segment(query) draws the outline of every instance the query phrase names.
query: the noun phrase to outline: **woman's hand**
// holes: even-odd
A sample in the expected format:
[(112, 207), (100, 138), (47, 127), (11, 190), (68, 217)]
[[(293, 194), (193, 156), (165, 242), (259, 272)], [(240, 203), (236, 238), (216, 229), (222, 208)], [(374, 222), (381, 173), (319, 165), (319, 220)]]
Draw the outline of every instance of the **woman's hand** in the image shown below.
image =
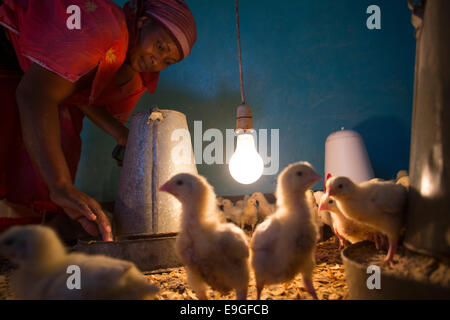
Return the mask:
[(58, 106), (75, 92), (83, 87), (95, 73), (95, 69), (77, 82), (73, 83), (34, 63), (23, 76), (16, 91), (16, 97), (19, 110), (23, 137), (26, 148), (45, 183), (49, 189), (51, 200), (60, 207), (73, 219), (78, 221), (89, 234), (96, 236), (102, 234), (104, 240), (112, 240), (111, 226), (100, 206), (95, 200), (74, 187), (71, 175), (61, 145), (60, 127)]
[(98, 236), (100, 232), (104, 241), (113, 241), (112, 232), (110, 223), (100, 206), (95, 200), (79, 190), (74, 185), (66, 185), (62, 186), (54, 187), (50, 189), (50, 197), (53, 202), (62, 208), (70, 218), (79, 222), (87, 233), (93, 236)]
[(16, 91), (16, 96), (22, 128), (22, 133), (25, 145), (33, 162), (50, 191), (50, 199), (59, 206), (73, 219), (78, 221), (88, 233), (95, 236), (101, 233), (104, 240), (112, 240), (111, 227), (109, 222), (98, 203), (94, 200), (74, 187), (71, 175), (61, 145), (60, 127), (58, 106), (69, 97), (83, 86), (83, 81), (87, 82), (94, 73), (94, 70), (77, 82), (73, 83), (34, 63), (23, 76)]

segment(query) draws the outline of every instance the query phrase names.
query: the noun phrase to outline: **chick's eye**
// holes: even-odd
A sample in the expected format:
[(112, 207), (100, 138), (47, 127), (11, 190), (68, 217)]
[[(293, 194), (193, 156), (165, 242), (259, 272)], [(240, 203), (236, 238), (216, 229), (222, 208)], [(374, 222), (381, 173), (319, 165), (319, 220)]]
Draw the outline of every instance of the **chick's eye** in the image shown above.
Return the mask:
[(302, 176), (303, 175), (302, 171), (298, 171), (297, 174), (297, 176)]
[(329, 202), (327, 203), (332, 204), (333, 202), (333, 200), (329, 200)]
[(183, 181), (181, 180), (179, 180), (175, 183), (180, 186), (183, 185)]
[(341, 185), (340, 183), (338, 186), (339, 189), (342, 189), (343, 187), (342, 183)]

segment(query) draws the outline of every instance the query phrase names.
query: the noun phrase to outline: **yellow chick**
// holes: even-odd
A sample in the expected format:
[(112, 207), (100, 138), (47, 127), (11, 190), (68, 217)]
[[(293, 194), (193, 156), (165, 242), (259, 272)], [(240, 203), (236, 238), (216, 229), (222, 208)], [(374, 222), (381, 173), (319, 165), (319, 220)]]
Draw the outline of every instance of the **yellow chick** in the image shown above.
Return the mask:
[[(47, 227), (36, 225), (12, 227), (0, 236), (0, 253), (19, 266), (12, 278), (12, 287), (16, 297), (20, 299), (44, 300), (71, 299), (148, 299), (159, 291), (155, 285), (149, 283), (133, 263), (100, 255), (87, 255), (79, 253), (68, 253), (60, 240), (54, 231)], [(67, 282), (71, 268), (79, 268), (79, 282), (80, 288), (69, 288)]]
[(258, 211), (259, 215), (261, 218), (261, 220), (264, 220), (275, 212), (276, 207), (274, 204), (270, 204), (267, 200), (265, 196), (260, 192), (257, 192), (252, 194), (250, 198), (256, 200), (258, 205)]
[(197, 175), (184, 173), (176, 175), (160, 187), (160, 191), (167, 192), (177, 198), (182, 203), (181, 230), (177, 239), (176, 246), (177, 252), (186, 269), (188, 283), (193, 289), (201, 300), (207, 299), (207, 291), (208, 285), (224, 294), (234, 289), (238, 300), (246, 299), (249, 279), (249, 253), (247, 239), (243, 231), (231, 223), (222, 223), (218, 220), (215, 191), (205, 178)]
[(407, 192), (406, 188), (393, 182), (385, 181), (369, 181), (356, 184), (347, 177), (332, 177), (327, 182), (327, 194), (337, 201), (338, 207), (344, 215), (348, 218), (367, 225), (387, 236), (389, 240), (389, 250), (384, 262), (391, 263), (393, 259), (397, 246), (398, 241), (404, 221), (404, 216), (407, 197)]
[(245, 195), (243, 199), (241, 200), (236, 201), (235, 206), (239, 208), (244, 209), (245, 205), (246, 207), (247, 202), (250, 197), (249, 195)]
[(319, 210), (322, 211), (327, 211), (331, 213), (333, 224), (333, 229), (340, 242), (340, 248), (345, 247), (345, 239), (351, 243), (354, 243), (366, 240), (374, 241), (378, 249), (383, 244), (379, 242), (383, 239), (379, 236), (377, 231), (371, 227), (357, 222), (344, 216), (338, 207), (336, 201), (326, 194), (324, 194), (321, 200)]
[(260, 299), (263, 286), (290, 281), (300, 272), (303, 277), (303, 281), (307, 291), (317, 300), (312, 278), (315, 262), (315, 251), (317, 235), (317, 227), (314, 220), (314, 214), (306, 195), (307, 189), (322, 179), (308, 162), (299, 162), (290, 165), (282, 171), (278, 178), (276, 191), (277, 203), (277, 211), (257, 227), (251, 241), (251, 262), (255, 274), (257, 290), (257, 299)]
[(251, 231), (253, 232), (258, 221), (258, 205), (256, 200), (251, 198), (249, 198), (242, 212), (240, 223), (241, 230), (242, 228), (243, 230), (247, 224), (251, 227)]
[(241, 219), (242, 213), (242, 209), (238, 207), (233, 205), (232, 201), (228, 199), (224, 199), (222, 202), (223, 211), (225, 216), (226, 220), (232, 222), (237, 225), (240, 226)]

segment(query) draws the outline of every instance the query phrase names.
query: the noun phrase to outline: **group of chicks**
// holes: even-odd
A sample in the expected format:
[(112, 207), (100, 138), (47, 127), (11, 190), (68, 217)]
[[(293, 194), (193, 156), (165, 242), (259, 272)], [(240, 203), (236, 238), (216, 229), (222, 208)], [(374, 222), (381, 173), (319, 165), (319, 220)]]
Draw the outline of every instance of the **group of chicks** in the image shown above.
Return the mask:
[(329, 179), (326, 183), (326, 192), (315, 192), (314, 196), (318, 204), (318, 217), (319, 223), (329, 225), (334, 232), (339, 243), (339, 248), (345, 247), (349, 243), (354, 243), (366, 240), (374, 242), (377, 249), (384, 249), (388, 244), (389, 248), (388, 253), (383, 262), (392, 263), (399, 239), (403, 230), (407, 203), (407, 193), (409, 189), (409, 175), (403, 170), (398, 172), (396, 180), (385, 181), (377, 178), (356, 185), (348, 177), (336, 177)]
[[(207, 299), (208, 286), (223, 293), (235, 290), (237, 299), (246, 299), (251, 271), (254, 273), (258, 300), (265, 286), (292, 281), (300, 272), (307, 291), (314, 299), (318, 299), (313, 284), (313, 270), (315, 266), (315, 251), (321, 221), (327, 221), (340, 238), (352, 242), (367, 239), (377, 240), (377, 235), (387, 236), (390, 246), (387, 260), (391, 262), (402, 225), (407, 189), (404, 185), (389, 181), (373, 180), (358, 185), (344, 177), (331, 178), (326, 183), (326, 194), (314, 194), (309, 188), (322, 179), (308, 162), (297, 162), (286, 167), (278, 177), (276, 191), (276, 206), (269, 204), (261, 193), (257, 193), (234, 205), (229, 200), (217, 198), (213, 188), (204, 177), (185, 173), (177, 174), (159, 188), (160, 192), (166, 192), (177, 198), (182, 204), (181, 225), (176, 244), (176, 250), (186, 270), (187, 280), (199, 299)], [(158, 292), (157, 286), (149, 283), (133, 263), (98, 255), (90, 256), (78, 253), (68, 253), (53, 230), (42, 226), (12, 227), (0, 236), (0, 254), (15, 262), (19, 267), (12, 279), (13, 290), (19, 299), (137, 299), (150, 298)], [(82, 273), (82, 290), (69, 290), (66, 285), (67, 277), (66, 269), (69, 265), (78, 265)], [(250, 241), (242, 229), (245, 225), (249, 225), (253, 232)], [(318, 213), (324, 210), (330, 212), (330, 216)], [(359, 228), (364, 231), (353, 232)], [(320, 196), (320, 201), (314, 200)]]
[(248, 223), (254, 230), (250, 242), (242, 229), (232, 223), (223, 222), (223, 214), (219, 208), (213, 188), (204, 177), (187, 174), (180, 174), (173, 177), (159, 189), (176, 197), (182, 203), (181, 230), (177, 239), (177, 251), (186, 270), (188, 283), (200, 299), (206, 299), (208, 286), (223, 293), (235, 290), (237, 299), (246, 299), (251, 269), (255, 274), (257, 299), (260, 299), (264, 286), (291, 281), (298, 273), (302, 274), (306, 290), (317, 300), (312, 278), (315, 261), (315, 249), (318, 231), (313, 214), (313, 210), (307, 197), (307, 190), (322, 179), (308, 162), (299, 162), (290, 165), (282, 171), (278, 178), (276, 194), (277, 202), (275, 211), (256, 227), (257, 217), (253, 209), (253, 219), (248, 219), (246, 210), (255, 198), (250, 197), (242, 208), (242, 214), (230, 217), (242, 227)]
[(251, 195), (246, 195), (243, 200), (238, 200), (234, 205), (230, 199), (219, 197), (217, 199), (217, 203), (220, 215), (219, 216), (222, 222), (231, 222), (237, 225), (244, 230), (246, 226), (250, 226), (252, 232), (254, 231), (257, 224), (263, 221), (276, 211), (276, 206), (268, 202), (265, 196), (261, 192), (257, 192)]

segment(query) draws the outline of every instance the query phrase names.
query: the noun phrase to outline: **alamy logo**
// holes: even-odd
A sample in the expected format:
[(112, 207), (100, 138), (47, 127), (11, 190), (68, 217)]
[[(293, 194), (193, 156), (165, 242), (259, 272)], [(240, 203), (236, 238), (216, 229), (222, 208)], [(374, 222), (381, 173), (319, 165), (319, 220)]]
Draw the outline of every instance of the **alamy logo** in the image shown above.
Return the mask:
[(66, 21), (66, 25), (69, 30), (80, 30), (81, 28), (81, 10), (79, 6), (75, 5), (72, 5), (67, 8), (66, 13), (70, 15), (67, 19)]
[[(216, 164), (228, 164), (231, 157), (235, 151), (235, 140), (236, 134), (234, 129), (225, 129), (225, 138), (222, 131), (216, 128), (209, 128), (203, 132), (202, 121), (194, 121), (193, 155), (191, 148), (191, 136), (189, 131), (185, 129), (177, 129), (172, 132), (171, 139), (175, 144), (171, 151), (171, 160), (176, 164), (191, 164), (193, 158), (196, 165), (205, 164), (209, 165)], [(264, 168), (263, 175), (273, 175), (277, 173), (279, 169), (279, 129), (261, 129), (253, 131), (253, 135), (255, 143), (258, 147), (258, 151), (264, 162)], [(270, 154), (269, 151), (269, 135), (270, 137)], [(203, 146), (204, 142), (208, 142), (207, 146)]]
[(367, 274), (371, 274), (368, 278), (366, 282), (367, 288), (370, 290), (377, 289), (381, 289), (381, 271), (379, 266), (373, 265), (369, 265), (367, 268)]
[(375, 5), (370, 5), (367, 9), (366, 14), (371, 14), (368, 18), (366, 22), (366, 25), (369, 30), (372, 30), (377, 29), (377, 30), (381, 29), (381, 10), (379, 6)]
[(75, 265), (69, 265), (67, 268), (66, 273), (71, 275), (67, 278), (66, 285), (69, 290), (73, 290), (75, 289), (80, 290), (81, 288), (81, 270), (79, 266)]

